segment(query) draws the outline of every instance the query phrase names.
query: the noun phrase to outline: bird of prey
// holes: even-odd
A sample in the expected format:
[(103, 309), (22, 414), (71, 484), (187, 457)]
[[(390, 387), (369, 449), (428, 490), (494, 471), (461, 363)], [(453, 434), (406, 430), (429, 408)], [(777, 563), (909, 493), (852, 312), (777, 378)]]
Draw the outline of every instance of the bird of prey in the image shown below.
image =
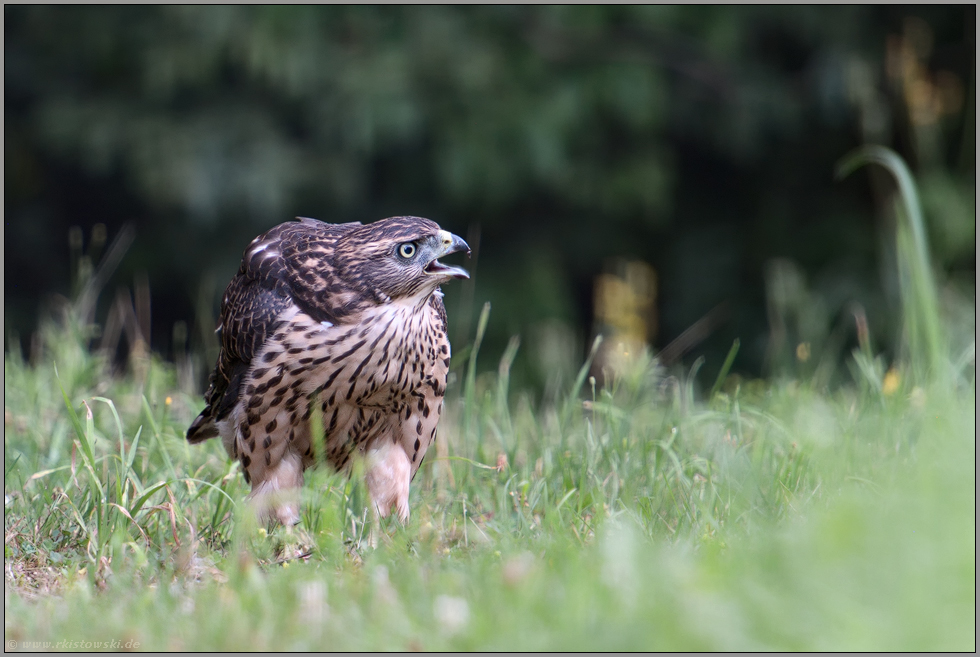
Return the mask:
[[(409, 485), (432, 441), (442, 410), (450, 357), (445, 311), (440, 285), (454, 278), (469, 278), (465, 270), (438, 262), (440, 257), (469, 249), (465, 241), (428, 219), (406, 216), (385, 219), (366, 225), (358, 223), (331, 224), (307, 218), (281, 224), (254, 239), (244, 252), (240, 269), (226, 289), (220, 309), (220, 352), (205, 396), (206, 406), (187, 431), (187, 440), (194, 444), (219, 435), (230, 457), (239, 460), (261, 515), (289, 525), (299, 522), (298, 495), (305, 469), (313, 465), (317, 451), (338, 471), (349, 472), (353, 455), (364, 456), (366, 485), (377, 513), (384, 518), (394, 509), (404, 523), (409, 518)], [(320, 423), (310, 423), (315, 411), (322, 417)]]

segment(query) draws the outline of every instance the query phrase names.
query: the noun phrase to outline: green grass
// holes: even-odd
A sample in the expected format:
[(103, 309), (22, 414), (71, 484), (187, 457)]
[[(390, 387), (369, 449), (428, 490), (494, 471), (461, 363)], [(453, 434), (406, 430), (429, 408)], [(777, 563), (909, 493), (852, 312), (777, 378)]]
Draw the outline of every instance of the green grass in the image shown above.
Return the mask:
[[(467, 359), (456, 359), (439, 440), (412, 486), (410, 524), (386, 523), (379, 548), (368, 548), (364, 486), (321, 469), (307, 473), (301, 526), (293, 530), (257, 528), (244, 501), (249, 489), (216, 440), (191, 448), (182, 437), (203, 400), (179, 386), (174, 365), (134, 353), (127, 375), (111, 376), (106, 362), (85, 348), (89, 333), (68, 315), (60, 325), (46, 324), (34, 366), (12, 353), (5, 355), (5, 636), (8, 648), (80, 648), (87, 642), (149, 650), (408, 650), (975, 650), (975, 378), (972, 351), (965, 358), (948, 345), (938, 317), (919, 319), (906, 358), (887, 368), (866, 342), (850, 357), (855, 383), (831, 391), (810, 379), (740, 382), (722, 375), (703, 400), (692, 375), (668, 376), (644, 353), (607, 389), (595, 389), (586, 365), (556, 398), (537, 403), (508, 387), (508, 371), (519, 345), (513, 341), (496, 373), (477, 375), (478, 337)], [(907, 313), (936, 307), (911, 301)], [(922, 296), (924, 287), (911, 285), (908, 294)]]

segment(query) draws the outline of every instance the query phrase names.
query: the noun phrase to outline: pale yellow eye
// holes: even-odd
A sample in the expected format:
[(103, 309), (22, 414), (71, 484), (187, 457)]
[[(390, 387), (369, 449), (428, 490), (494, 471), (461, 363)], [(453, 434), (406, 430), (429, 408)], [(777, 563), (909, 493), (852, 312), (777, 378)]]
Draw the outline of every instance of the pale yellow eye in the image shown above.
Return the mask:
[(409, 259), (413, 257), (416, 253), (416, 248), (415, 244), (411, 243), (404, 243), (399, 246), (398, 253), (402, 258)]

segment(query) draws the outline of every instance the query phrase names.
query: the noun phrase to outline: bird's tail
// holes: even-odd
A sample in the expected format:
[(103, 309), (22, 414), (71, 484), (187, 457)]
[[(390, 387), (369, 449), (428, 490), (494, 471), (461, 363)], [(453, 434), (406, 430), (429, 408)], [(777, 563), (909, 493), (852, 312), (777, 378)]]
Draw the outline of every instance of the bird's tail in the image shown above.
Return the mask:
[(190, 444), (196, 444), (219, 435), (218, 428), (212, 416), (210, 407), (206, 407), (193, 422), (187, 431), (186, 438)]

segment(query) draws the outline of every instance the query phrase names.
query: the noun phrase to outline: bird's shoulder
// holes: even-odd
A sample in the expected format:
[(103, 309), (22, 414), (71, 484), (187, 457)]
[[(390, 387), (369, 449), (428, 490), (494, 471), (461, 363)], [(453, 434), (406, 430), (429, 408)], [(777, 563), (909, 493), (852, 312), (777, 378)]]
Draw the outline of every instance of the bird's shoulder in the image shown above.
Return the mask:
[(264, 291), (272, 291), (278, 296), (290, 299), (295, 305), (318, 321), (340, 322), (350, 301), (352, 294), (338, 272), (334, 261), (338, 239), (362, 225), (358, 222), (331, 224), (308, 218), (298, 218), (297, 221), (283, 223), (256, 237), (245, 250), (239, 271), (228, 290), (240, 293), (225, 296), (229, 312), (238, 312), (238, 306), (243, 304), (247, 306), (255, 295), (262, 295)]

